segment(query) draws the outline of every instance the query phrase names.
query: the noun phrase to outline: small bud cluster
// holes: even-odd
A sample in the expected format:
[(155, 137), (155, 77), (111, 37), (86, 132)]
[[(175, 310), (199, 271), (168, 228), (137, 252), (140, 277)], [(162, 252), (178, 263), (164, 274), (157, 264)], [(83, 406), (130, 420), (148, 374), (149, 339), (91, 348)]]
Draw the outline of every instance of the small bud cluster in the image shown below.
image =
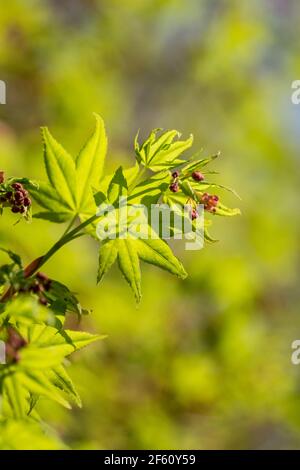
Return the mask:
[[(200, 196), (200, 202), (204, 205), (204, 209), (209, 212), (214, 213), (216, 212), (216, 208), (219, 200), (219, 197), (215, 195), (211, 195), (207, 193), (205, 193)], [(172, 181), (168, 189), (176, 194), (180, 189), (179, 182), (179, 171), (175, 170), (172, 174)], [(199, 171), (194, 171), (187, 176), (190, 177), (197, 182), (202, 182), (205, 178), (203, 174)], [(196, 208), (192, 208), (190, 212), (190, 217), (193, 221), (199, 217), (199, 213), (197, 212)], [(194, 205), (197, 200), (193, 200)], [(199, 192), (198, 195), (199, 198)]]
[(47, 305), (48, 301), (45, 295), (45, 292), (49, 291), (51, 287), (51, 281), (44, 273), (40, 272), (38, 272), (34, 278), (32, 280), (26, 287), (22, 287), (19, 292), (31, 292), (37, 295), (39, 299), (39, 303), (43, 305)]
[(204, 209), (208, 211), (213, 213), (216, 212), (216, 207), (218, 203), (219, 199), (219, 197), (215, 195), (211, 195), (207, 193), (204, 193), (201, 198), (201, 203), (204, 204)]
[(13, 328), (9, 327), (7, 331), (8, 336), (7, 340), (5, 344), (6, 358), (7, 361), (11, 363), (15, 363), (19, 361), (20, 359), (19, 351), (27, 345), (27, 343), (25, 339), (21, 337), (19, 333)]
[[(29, 197), (28, 191), (25, 189), (21, 183), (16, 182), (11, 184), (5, 185), (5, 188), (0, 190), (0, 203), (2, 206), (6, 206), (10, 207), (13, 213), (19, 213), (23, 215), (26, 215), (31, 206), (31, 200)], [(4, 183), (5, 179), (4, 173), (2, 170), (0, 173), (0, 184)]]

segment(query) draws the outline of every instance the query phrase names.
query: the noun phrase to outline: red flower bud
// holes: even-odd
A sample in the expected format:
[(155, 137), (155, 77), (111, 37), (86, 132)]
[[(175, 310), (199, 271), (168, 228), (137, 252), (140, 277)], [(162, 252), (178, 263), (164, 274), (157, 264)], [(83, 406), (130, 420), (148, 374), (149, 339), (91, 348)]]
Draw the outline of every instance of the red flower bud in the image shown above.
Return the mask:
[(205, 203), (209, 201), (209, 195), (208, 193), (204, 193), (201, 198), (201, 202)]
[(193, 208), (190, 214), (192, 220), (196, 220), (194, 219), (198, 218), (199, 215), (198, 212), (194, 209)]
[(179, 186), (177, 182), (173, 182), (175, 183), (172, 183), (169, 187), (170, 190), (175, 193), (179, 191)]
[(194, 171), (192, 174), (192, 178), (196, 181), (198, 181), (196, 182), (202, 181), (204, 180), (204, 176), (201, 172), (197, 171)]
[(204, 205), (204, 209), (210, 212), (216, 212), (216, 207), (218, 203), (219, 199), (219, 197), (215, 195), (209, 195), (208, 193), (204, 193), (201, 198), (201, 201)]
[(31, 204), (31, 199), (27, 197), (26, 198), (25, 196), (24, 201), (23, 203), (25, 207), (29, 207)]
[(23, 185), (20, 183), (13, 183), (12, 186), (13, 189), (18, 190), (23, 190)]
[(24, 199), (23, 193), (21, 191), (17, 191), (14, 196), (16, 202), (19, 203), (23, 203)]

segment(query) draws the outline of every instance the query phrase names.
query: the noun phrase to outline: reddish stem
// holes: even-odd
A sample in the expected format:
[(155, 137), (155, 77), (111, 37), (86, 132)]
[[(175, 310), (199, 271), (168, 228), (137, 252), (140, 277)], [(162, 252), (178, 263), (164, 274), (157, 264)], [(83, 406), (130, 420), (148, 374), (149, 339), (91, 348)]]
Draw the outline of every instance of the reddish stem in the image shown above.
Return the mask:
[[(41, 265), (44, 258), (44, 256), (41, 256), (33, 261), (27, 266), (25, 267), (24, 272), (24, 277), (27, 278), (29, 277), (36, 272)], [(2, 296), (0, 301), (2, 302), (2, 303), (7, 301), (14, 295), (15, 291), (13, 287), (9, 287), (6, 291)]]

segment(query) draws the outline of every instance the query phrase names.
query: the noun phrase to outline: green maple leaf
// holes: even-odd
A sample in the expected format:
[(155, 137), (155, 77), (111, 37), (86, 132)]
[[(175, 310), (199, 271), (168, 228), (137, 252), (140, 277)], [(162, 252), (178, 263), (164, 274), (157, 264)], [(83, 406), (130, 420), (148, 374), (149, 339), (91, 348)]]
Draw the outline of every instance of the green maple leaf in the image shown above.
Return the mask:
[[(159, 171), (172, 168), (183, 163), (179, 157), (181, 157), (182, 153), (192, 146), (193, 140), (192, 134), (187, 140), (179, 140), (181, 135), (178, 131), (172, 130), (165, 132), (157, 138), (157, 134), (160, 129), (155, 129), (150, 134), (148, 138), (141, 146), (138, 142), (138, 135), (136, 136), (135, 143), (135, 149), (137, 161), (146, 167), (154, 171)], [(178, 140), (174, 140), (177, 136)]]
[[(100, 245), (99, 256), (98, 282), (100, 282), (104, 276), (116, 261), (125, 279), (131, 288), (138, 303), (141, 298), (141, 281), (140, 260), (161, 268), (184, 279), (187, 275), (180, 261), (176, 258), (168, 244), (154, 233), (146, 219), (142, 230), (144, 231), (146, 236), (142, 238), (138, 238), (129, 233), (123, 238), (119, 236), (124, 230), (116, 226), (115, 231), (107, 232), (107, 238), (103, 240)], [(108, 186), (107, 195), (107, 202), (116, 206), (117, 221), (118, 223), (118, 208), (117, 204), (119, 197), (127, 195), (128, 184), (121, 167), (116, 172)], [(141, 194), (138, 197), (139, 189), (134, 194), (133, 203), (140, 201)], [(126, 208), (130, 210), (130, 203)]]
[(19, 418), (26, 417), (31, 411), (30, 401), (33, 396), (43, 396), (55, 401), (70, 409), (70, 400), (81, 406), (80, 399), (73, 383), (62, 364), (64, 358), (74, 352), (79, 350), (95, 341), (103, 338), (103, 336), (89, 334), (85, 332), (66, 330), (62, 330), (42, 324), (17, 323), (15, 327), (18, 333), (28, 344), (18, 351), (19, 357), (17, 363), (8, 364), (0, 367), (0, 385), (3, 397), (2, 402), (2, 414)]
[(59, 223), (65, 222), (77, 216), (89, 214), (95, 215), (96, 207), (93, 197), (92, 188), (98, 185), (102, 177), (107, 147), (107, 139), (104, 124), (101, 117), (95, 114), (96, 124), (94, 131), (78, 155), (74, 160), (68, 153), (54, 138), (46, 127), (42, 129), (42, 134), (44, 146), (44, 159), (48, 182), (43, 182), (39, 183), (39, 187), (31, 189), (31, 194), (38, 204), (46, 210), (35, 214), (34, 217), (48, 220)]
[(176, 275), (180, 278), (184, 279), (187, 275), (180, 261), (175, 256), (166, 242), (161, 239), (117, 239), (113, 240), (106, 240), (100, 245), (99, 256), (98, 283), (104, 276), (112, 266), (116, 260), (123, 275), (130, 286), (138, 303), (141, 299), (141, 283), (140, 260), (156, 266)]

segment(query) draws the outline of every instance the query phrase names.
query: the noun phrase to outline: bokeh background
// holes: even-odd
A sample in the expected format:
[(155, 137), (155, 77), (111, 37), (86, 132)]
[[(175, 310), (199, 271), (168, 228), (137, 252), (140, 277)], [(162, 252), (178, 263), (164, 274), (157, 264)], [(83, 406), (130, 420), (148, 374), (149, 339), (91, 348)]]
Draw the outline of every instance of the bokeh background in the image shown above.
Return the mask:
[[(2, 5), (0, 19), (0, 78), (7, 82), (7, 104), (0, 106), (0, 166), (10, 175), (44, 178), (39, 126), (46, 124), (71, 153), (76, 154), (93, 126), (92, 111), (100, 113), (105, 120), (109, 137), (108, 172), (121, 162), (128, 166), (134, 161), (133, 140), (138, 128), (144, 136), (154, 127), (173, 128), (195, 136), (195, 149), (203, 148), (206, 155), (222, 150), (222, 157), (214, 167), (222, 172), (219, 180), (240, 192), (242, 217), (216, 220), (212, 234), (221, 241), (198, 252), (187, 252), (176, 246), (177, 254), (183, 258), (189, 277), (184, 282), (149, 266), (143, 266), (143, 301), (138, 309), (126, 284), (117, 271), (113, 270), (100, 286), (96, 286), (97, 248), (93, 240), (81, 239), (57, 254), (47, 267), (48, 274), (71, 286), (78, 293), (83, 305), (94, 310), (83, 326), (109, 336), (106, 340), (85, 350), (72, 359), (73, 365), (69, 370), (83, 398), (84, 409), (69, 412), (47, 401), (41, 402), (40, 411), (65, 443), (74, 449), (190, 449), (300, 448), (300, 368), (291, 364), (291, 342), (300, 337), (299, 240), (299, 202), (300, 106), (291, 104), (291, 84), (300, 74), (299, 32), (300, 4), (297, 0), (125, 0), (11, 0)], [(64, 229), (41, 221), (13, 226), (13, 218), (7, 215), (0, 222), (0, 242), (23, 255), (26, 262), (45, 252)], [(232, 196), (225, 195), (225, 203), (234, 206), (238, 205)]]

